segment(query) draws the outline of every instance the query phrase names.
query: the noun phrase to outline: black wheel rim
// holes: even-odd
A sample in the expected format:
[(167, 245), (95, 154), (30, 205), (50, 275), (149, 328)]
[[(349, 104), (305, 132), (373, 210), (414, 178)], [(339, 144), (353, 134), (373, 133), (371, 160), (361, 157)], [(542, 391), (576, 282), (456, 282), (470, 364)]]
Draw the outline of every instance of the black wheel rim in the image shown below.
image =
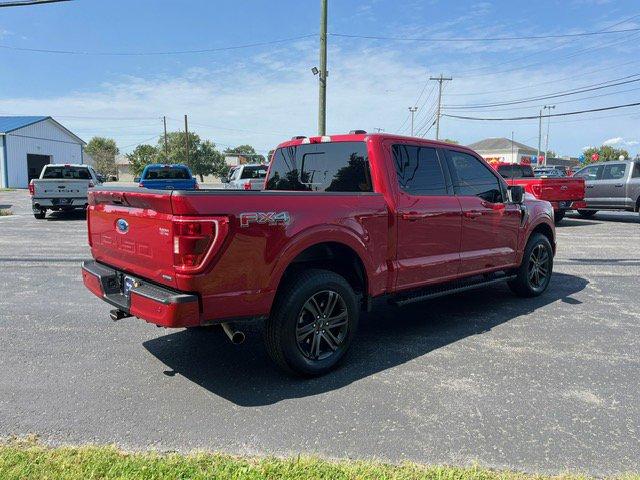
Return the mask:
[(528, 271), (528, 278), (530, 286), (537, 291), (544, 289), (550, 277), (550, 265), (551, 257), (544, 245), (538, 244), (533, 249), (529, 258)]
[(312, 295), (304, 304), (298, 316), (296, 327), (296, 338), (298, 347), (305, 357), (314, 361), (323, 360), (334, 354), (344, 342), (348, 333), (349, 317), (345, 301), (340, 294), (332, 290), (323, 290)]

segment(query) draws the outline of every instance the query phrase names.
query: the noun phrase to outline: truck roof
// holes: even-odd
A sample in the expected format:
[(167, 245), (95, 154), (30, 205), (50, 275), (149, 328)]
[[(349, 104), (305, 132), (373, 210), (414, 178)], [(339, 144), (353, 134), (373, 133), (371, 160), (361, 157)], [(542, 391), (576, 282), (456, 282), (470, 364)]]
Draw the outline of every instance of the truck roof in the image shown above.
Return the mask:
[(278, 145), (278, 148), (294, 146), (311, 143), (340, 142), (359, 142), (366, 141), (373, 138), (401, 140), (406, 141), (414, 141), (435, 146), (451, 148), (450, 147), (476, 153), (471, 149), (462, 145), (424, 138), (407, 136), (396, 134), (381, 132), (383, 133), (358, 133), (340, 134), (320, 136), (300, 137), (295, 137)]

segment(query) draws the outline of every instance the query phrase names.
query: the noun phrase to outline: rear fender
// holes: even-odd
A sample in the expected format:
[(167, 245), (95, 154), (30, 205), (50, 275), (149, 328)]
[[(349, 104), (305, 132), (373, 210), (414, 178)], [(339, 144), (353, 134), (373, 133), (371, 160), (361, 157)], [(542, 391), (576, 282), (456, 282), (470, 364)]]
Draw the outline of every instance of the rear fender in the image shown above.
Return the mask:
[(279, 256), (272, 272), (269, 286), (269, 290), (276, 291), (288, 266), (292, 263), (297, 256), (310, 247), (320, 244), (330, 242), (342, 244), (350, 248), (358, 255), (365, 269), (368, 285), (373, 275), (372, 274), (375, 270), (371, 256), (367, 248), (367, 244), (369, 238), (364, 230), (357, 231), (344, 226), (332, 225), (330, 226), (319, 226), (310, 228), (303, 231), (294, 236)]

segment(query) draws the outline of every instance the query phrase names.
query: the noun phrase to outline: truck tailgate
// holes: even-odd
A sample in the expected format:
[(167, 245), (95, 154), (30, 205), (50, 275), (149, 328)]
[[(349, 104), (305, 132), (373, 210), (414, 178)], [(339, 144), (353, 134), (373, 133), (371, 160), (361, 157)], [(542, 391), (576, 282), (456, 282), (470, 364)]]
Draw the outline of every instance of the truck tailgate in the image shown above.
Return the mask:
[(147, 192), (128, 192), (96, 191), (89, 193), (88, 231), (89, 239), (95, 259), (106, 264), (169, 286), (175, 286), (173, 231), (171, 203), (171, 193), (161, 194)]
[(550, 201), (574, 201), (583, 200), (585, 195), (585, 185), (583, 179), (566, 177), (567, 178), (543, 178), (537, 179), (541, 182), (536, 187), (534, 184), (534, 195), (540, 199)]
[(84, 197), (86, 196), (89, 183), (89, 180), (77, 180), (55, 179), (38, 179), (33, 180), (34, 190), (34, 198), (61, 198)]

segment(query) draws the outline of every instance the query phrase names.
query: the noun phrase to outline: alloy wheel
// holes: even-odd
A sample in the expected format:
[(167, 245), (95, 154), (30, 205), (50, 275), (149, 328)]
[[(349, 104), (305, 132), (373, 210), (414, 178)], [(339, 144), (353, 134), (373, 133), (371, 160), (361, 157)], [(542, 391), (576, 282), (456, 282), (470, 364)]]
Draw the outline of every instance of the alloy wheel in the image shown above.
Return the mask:
[(533, 249), (529, 258), (528, 271), (528, 279), (531, 286), (534, 290), (539, 290), (544, 288), (549, 278), (550, 272), (550, 260), (551, 258), (547, 250), (544, 245), (538, 244)]
[(323, 290), (312, 295), (304, 304), (298, 316), (296, 327), (296, 339), (298, 347), (305, 357), (314, 361), (322, 360), (330, 356), (339, 349), (347, 337), (349, 324), (349, 316), (345, 301), (340, 294), (332, 290)]

